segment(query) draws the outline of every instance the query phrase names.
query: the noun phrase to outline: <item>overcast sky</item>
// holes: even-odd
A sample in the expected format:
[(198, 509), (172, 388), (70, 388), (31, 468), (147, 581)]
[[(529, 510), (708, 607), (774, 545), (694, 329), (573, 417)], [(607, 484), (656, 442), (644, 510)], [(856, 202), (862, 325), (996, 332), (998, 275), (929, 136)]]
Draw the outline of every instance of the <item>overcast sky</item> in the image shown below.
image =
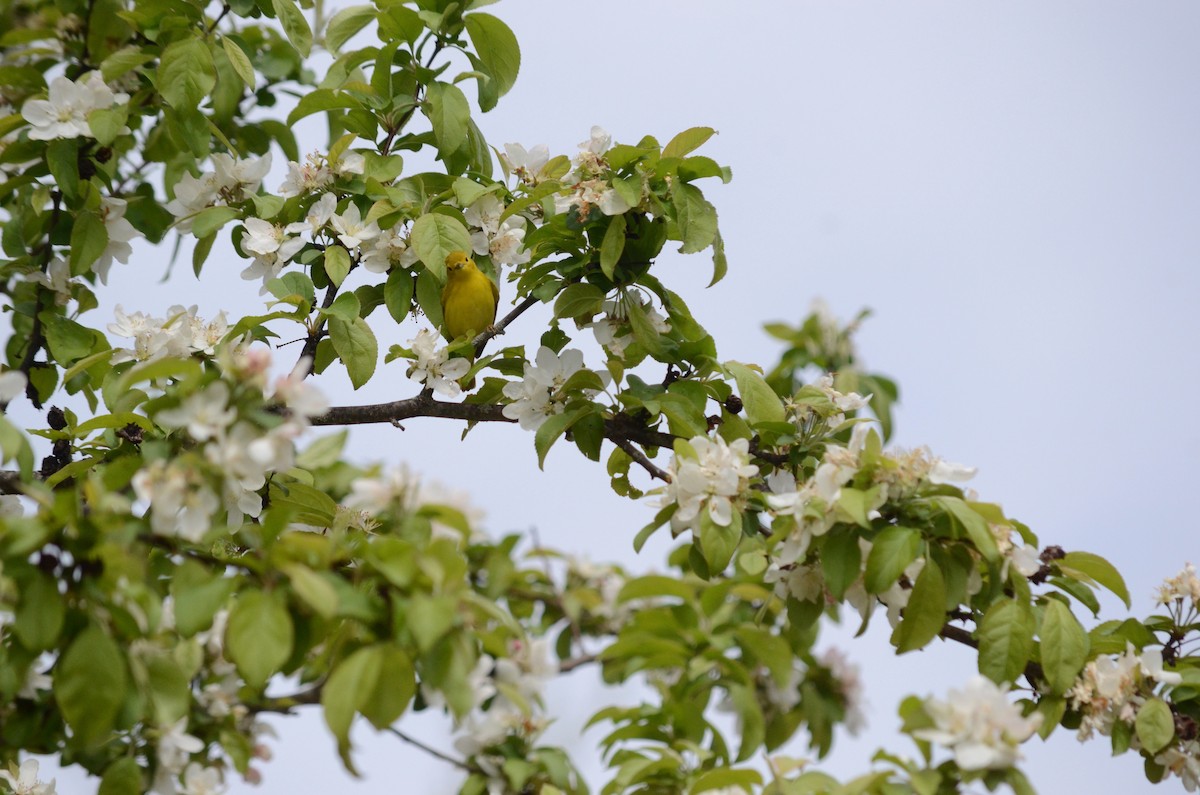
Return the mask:
[[(734, 182), (703, 186), (718, 209), (730, 263), (729, 278), (709, 291), (710, 257), (667, 254), (655, 269), (715, 335), (722, 358), (770, 363), (779, 349), (760, 329), (765, 320), (798, 321), (820, 295), (845, 319), (865, 305), (875, 310), (858, 340), (868, 367), (895, 376), (902, 389), (895, 444), (928, 445), (944, 458), (980, 467), (974, 488), (1032, 527), (1043, 543), (1092, 551), (1116, 561), (1128, 580), (1137, 616), (1149, 612), (1154, 584), (1200, 556), (1192, 500), (1200, 437), (1196, 266), (1200, 245), (1200, 114), (1198, 106), (1200, 7), (1191, 2), (822, 3), (608, 2), (602, 4), (521, 0), (488, 8), (511, 24), (524, 48), (521, 76), (512, 92), (480, 124), (492, 145), (515, 141), (570, 154), (596, 123), (630, 144), (649, 132), (664, 141), (688, 126), (707, 125), (720, 131), (702, 152), (733, 168)], [(640, 569), (662, 566), (663, 544), (634, 556), (630, 540), (654, 508), (612, 496), (603, 469), (563, 445), (538, 473), (530, 434), (512, 426), (478, 428), (460, 445), (459, 426), (433, 419), (353, 431), (354, 456), (406, 463), (441, 482), (471, 491), (491, 533), (535, 529), (546, 543)], [(362, 730), (356, 734), (364, 780), (347, 785), (328, 733), (316, 715), (277, 722), (281, 736), (261, 787), (233, 786), (238, 794), (453, 792), (458, 774), (412, 749)], [(827, 765), (839, 777), (863, 772), (878, 746), (908, 754), (913, 745), (896, 735), (896, 706), (903, 693), (943, 695), (973, 674), (972, 655), (944, 644), (897, 659), (877, 621), (865, 639), (834, 629), (821, 642), (840, 644), (864, 665), (870, 723), (865, 738), (839, 744)], [(188, 272), (164, 286), (145, 286), (162, 273), (164, 253), (141, 253), (134, 265), (115, 266), (106, 302), (160, 314), (172, 302), (200, 302), (202, 314), (257, 309), (257, 284), (237, 281), (238, 261), (209, 261), (212, 276), (224, 268), (229, 281), (196, 285)], [(1135, 755), (1110, 760), (1104, 739), (1082, 746), (1062, 729), (1046, 744), (1026, 744), (1030, 780), (1042, 791), (1150, 792)], [(593, 785), (602, 783), (591, 748), (599, 732), (575, 741), (579, 726), (605, 698), (634, 699), (634, 690), (580, 699), (598, 680), (583, 670), (550, 691), (549, 712), (562, 716), (549, 738), (572, 744)], [(340, 375), (325, 379), (339, 404), (394, 399), (416, 392), (393, 365), (394, 376), (353, 395)], [(531, 313), (503, 341), (536, 344), (539, 314)], [(446, 749), (439, 719), (401, 724)], [(383, 331), (390, 342), (410, 339), (415, 328)], [(1108, 599), (1102, 618), (1124, 617), (1123, 607)]]

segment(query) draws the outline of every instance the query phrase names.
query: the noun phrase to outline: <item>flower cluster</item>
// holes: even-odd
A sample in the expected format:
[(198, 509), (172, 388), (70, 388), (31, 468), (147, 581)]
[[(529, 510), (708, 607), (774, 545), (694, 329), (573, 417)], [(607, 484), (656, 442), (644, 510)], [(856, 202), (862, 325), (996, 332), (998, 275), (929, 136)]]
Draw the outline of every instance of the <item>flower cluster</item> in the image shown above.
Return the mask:
[(315, 151), (307, 155), (303, 164), (293, 161), (288, 161), (288, 175), (279, 188), (279, 195), (288, 198), (327, 189), (339, 176), (363, 174), (365, 169), (365, 158), (361, 153), (350, 152), (332, 160), (324, 154)]
[(531, 254), (524, 247), (527, 221), (522, 215), (514, 214), (501, 221), (505, 206), (495, 194), (489, 193), (483, 195), (464, 210), (464, 217), (471, 231), (471, 243), (475, 254), (489, 256), (496, 265), (519, 265), (530, 261)]
[[(203, 444), (201, 450), (209, 472), (187, 457), (151, 461), (133, 477), (133, 485), (137, 497), (147, 503), (152, 531), (161, 535), (176, 536), (193, 543), (200, 542), (210, 529), (212, 518), (223, 504), (231, 526), (239, 526), (246, 516), (259, 517), (263, 507), (261, 493), (269, 473), (287, 470), (294, 464), (296, 439), (306, 430), (310, 418), (324, 412), (329, 406), (322, 393), (302, 379), (308, 362), (303, 360), (292, 373), (277, 379), (271, 390), (266, 388), (267, 355), (240, 349), (221, 357), (229, 380), (216, 380), (181, 400), (177, 406), (159, 410), (153, 417), (162, 428), (184, 431), (194, 442)], [(287, 409), (285, 419), (264, 429), (256, 419), (241, 418), (231, 381), (251, 390), (248, 401), (276, 403)], [(214, 472), (220, 477), (220, 497), (209, 483)]]
[(25, 101), (20, 113), (32, 126), (28, 137), (33, 140), (50, 140), (83, 136), (96, 138), (88, 120), (89, 113), (98, 110), (107, 110), (116, 105), (123, 105), (131, 99), (128, 94), (114, 92), (105, 82), (99, 71), (91, 71), (74, 81), (64, 76), (57, 77), (49, 83), (47, 100), (35, 99)]
[(1154, 687), (1154, 682), (1169, 685), (1179, 684), (1183, 679), (1178, 673), (1164, 671), (1162, 649), (1148, 649), (1139, 655), (1132, 645), (1128, 644), (1125, 652), (1115, 657), (1107, 655), (1098, 657), (1087, 664), (1072, 688), (1067, 694), (1071, 708), (1083, 714), (1078, 734), (1080, 740), (1088, 739), (1095, 733), (1110, 736), (1117, 721), (1131, 725), (1136, 719), (1137, 713)]
[(437, 393), (450, 398), (456, 397), (463, 391), (457, 382), (470, 370), (470, 362), (465, 358), (449, 358), (448, 346), (439, 346), (437, 334), (427, 329), (421, 329), (415, 338), (408, 341), (415, 358), (408, 371), (409, 377)]
[(721, 526), (730, 526), (734, 510), (740, 509), (745, 500), (750, 478), (758, 473), (758, 467), (749, 463), (749, 440), (740, 438), (729, 443), (719, 436), (712, 437), (696, 436), (686, 443), (678, 443), (670, 465), (671, 482), (665, 487), (662, 502), (664, 506), (674, 504), (678, 506), (671, 518), (672, 529), (677, 532), (687, 529), (698, 530), (701, 511), (706, 511), (713, 522)]
[(133, 349), (114, 349), (113, 364), (131, 361), (151, 361), (166, 357), (185, 357), (195, 353), (211, 355), (229, 330), (224, 310), (212, 320), (206, 321), (197, 315), (196, 305), (186, 308), (178, 305), (170, 307), (165, 318), (156, 318), (140, 312), (125, 313), (119, 304), (114, 310), (115, 322), (108, 325), (108, 330), (116, 336), (134, 340)]
[(626, 349), (634, 341), (628, 317), (630, 301), (639, 305), (653, 330), (659, 334), (668, 334), (671, 329), (666, 317), (656, 310), (641, 293), (623, 290), (615, 298), (604, 301), (602, 305), (603, 316), (594, 320), (590, 325), (597, 343), (606, 348), (612, 356), (620, 357), (624, 356)]
[(915, 737), (940, 744), (953, 750), (955, 764), (963, 771), (995, 770), (1009, 768), (1020, 759), (1018, 746), (1030, 738), (1041, 725), (1042, 717), (1038, 712), (1025, 717), (1019, 705), (1007, 701), (1006, 690), (984, 677), (975, 675), (962, 690), (951, 690), (946, 701), (930, 698), (925, 701), (925, 710), (935, 723), (935, 727), (913, 731)]
[(528, 150), (522, 145), (518, 143), (506, 143), (504, 147), (504, 152), (500, 156), (500, 162), (506, 173), (515, 175), (522, 184), (531, 187), (536, 186), (540, 180), (539, 176), (549, 161), (549, 153), (548, 148), (545, 144), (537, 145)]
[(1200, 580), (1192, 563), (1188, 563), (1176, 576), (1166, 579), (1158, 589), (1156, 597), (1156, 602), (1161, 605), (1166, 606), (1190, 604), (1192, 610), (1200, 610)]
[[(507, 418), (518, 421), (521, 427), (527, 430), (536, 430), (550, 416), (562, 413), (565, 408), (568, 397), (561, 389), (573, 375), (584, 370), (583, 352), (575, 349), (566, 349), (560, 355), (543, 345), (536, 354), (536, 364), (525, 363), (522, 381), (508, 382), (503, 389), (503, 395), (513, 401), (505, 406), (502, 413)], [(586, 395), (594, 394), (596, 390), (583, 390)]]
[(241, 202), (257, 192), (271, 165), (271, 153), (260, 157), (236, 158), (224, 153), (212, 154), (213, 171), (203, 173), (197, 177), (185, 173), (174, 186), (174, 197), (165, 207), (177, 218), (176, 227), (181, 232), (190, 232), (194, 216), (206, 207)]
[(579, 143), (580, 151), (573, 161), (573, 169), (562, 179), (568, 190), (555, 196), (555, 213), (563, 213), (573, 209), (583, 221), (589, 216), (593, 207), (607, 216), (621, 215), (632, 207), (606, 178), (609, 168), (603, 156), (611, 146), (612, 136), (598, 126), (593, 126), (588, 140)]
[[(552, 654), (550, 640), (542, 638), (537, 640), (515, 639), (509, 641), (507, 657), (497, 660), (483, 654), (469, 679), (475, 705), (460, 725), (454, 747), (498, 783), (503, 782), (503, 755), (486, 753), (514, 735), (526, 743), (537, 738), (547, 725), (547, 721), (532, 711), (541, 705), (542, 693), (546, 685), (558, 672), (558, 665)], [(441, 703), (440, 694), (426, 694), (433, 704)]]
[[(373, 517), (381, 517), (390, 512), (400, 517), (416, 512), (429, 505), (445, 506), (458, 511), (472, 528), (482, 526), (484, 519), (482, 511), (472, 504), (466, 492), (448, 489), (439, 483), (422, 479), (405, 466), (397, 466), (378, 474), (356, 478), (351, 484), (351, 491), (344, 501), (349, 510), (364, 512)], [(432, 516), (432, 530), (434, 536), (459, 541), (463, 539), (463, 533)]]

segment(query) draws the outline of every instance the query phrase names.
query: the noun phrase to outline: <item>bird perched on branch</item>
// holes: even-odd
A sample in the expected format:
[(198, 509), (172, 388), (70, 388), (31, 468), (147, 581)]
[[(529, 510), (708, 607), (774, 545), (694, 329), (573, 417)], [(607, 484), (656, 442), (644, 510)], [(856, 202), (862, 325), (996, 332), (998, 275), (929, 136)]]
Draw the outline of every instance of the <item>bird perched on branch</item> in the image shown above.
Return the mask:
[[(491, 329), (495, 321), (499, 296), (498, 286), (462, 251), (454, 251), (446, 257), (447, 280), (442, 292), (441, 303), (443, 314), (442, 331), (448, 342), (467, 335), (472, 337)], [(476, 382), (474, 376), (462, 386), (468, 391), (474, 388)], [(469, 360), (474, 360), (474, 349), (470, 351), (462, 355)]]
[(495, 322), (499, 296), (498, 286), (462, 251), (453, 251), (445, 260), (447, 277), (441, 298), (443, 317), (442, 331), (447, 340), (451, 341), (465, 335), (475, 336), (489, 329)]

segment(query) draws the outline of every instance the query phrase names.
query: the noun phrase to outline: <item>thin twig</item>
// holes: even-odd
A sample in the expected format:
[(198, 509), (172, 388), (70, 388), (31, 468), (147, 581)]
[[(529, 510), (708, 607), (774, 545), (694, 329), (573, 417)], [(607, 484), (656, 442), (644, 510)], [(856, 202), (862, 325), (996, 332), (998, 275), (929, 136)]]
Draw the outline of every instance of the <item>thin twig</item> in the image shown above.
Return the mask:
[(598, 656), (594, 654), (587, 654), (566, 660), (560, 663), (559, 668), (559, 673), (569, 673), (577, 668), (597, 661)]
[(614, 443), (632, 459), (650, 474), (652, 478), (656, 478), (668, 484), (672, 479), (669, 473), (663, 470), (650, 461), (643, 451), (638, 448), (631, 442), (623, 438), (614, 438)]
[[(318, 344), (323, 336), (326, 323), (326, 315), (319, 313), (309, 334), (305, 340), (297, 365), (307, 357), (308, 362), (304, 376), (305, 378), (313, 372)], [(338, 293), (338, 286), (331, 283), (326, 291), (321, 308), (328, 309), (334, 302)]]
[(403, 741), (412, 745), (422, 750), (436, 758), (461, 769), (468, 772), (476, 772), (476, 768), (464, 761), (453, 757), (429, 746), (394, 727), (388, 727), (387, 731)]
[(522, 314), (540, 300), (535, 296), (529, 295), (500, 321), (487, 330), (479, 334), (473, 341), (476, 358), (481, 355), (488, 341), (504, 332), (506, 328)]
[(207, 28), (204, 34), (204, 38), (208, 38), (214, 31), (218, 25), (231, 10), (231, 6), (226, 3), (219, 14)]

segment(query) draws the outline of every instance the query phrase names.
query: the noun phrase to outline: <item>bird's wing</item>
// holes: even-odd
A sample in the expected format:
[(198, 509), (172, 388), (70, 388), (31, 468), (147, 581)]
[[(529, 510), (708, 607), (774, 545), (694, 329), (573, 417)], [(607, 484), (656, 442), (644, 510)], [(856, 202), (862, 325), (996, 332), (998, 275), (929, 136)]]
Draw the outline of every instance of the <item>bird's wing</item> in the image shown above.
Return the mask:
[(499, 297), (499, 289), (497, 283), (489, 278), (487, 280), (491, 289), (491, 291), (493, 302), (493, 308), (498, 307)]

